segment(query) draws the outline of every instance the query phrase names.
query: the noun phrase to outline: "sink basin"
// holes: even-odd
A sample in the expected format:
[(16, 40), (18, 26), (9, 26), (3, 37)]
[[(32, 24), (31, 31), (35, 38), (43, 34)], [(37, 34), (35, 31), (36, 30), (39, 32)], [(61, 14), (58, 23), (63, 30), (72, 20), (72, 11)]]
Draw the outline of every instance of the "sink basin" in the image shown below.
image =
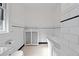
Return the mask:
[(0, 55), (2, 55), (12, 48), (12, 45), (13, 41), (11, 40), (9, 40), (4, 43), (5, 44), (0, 44)]

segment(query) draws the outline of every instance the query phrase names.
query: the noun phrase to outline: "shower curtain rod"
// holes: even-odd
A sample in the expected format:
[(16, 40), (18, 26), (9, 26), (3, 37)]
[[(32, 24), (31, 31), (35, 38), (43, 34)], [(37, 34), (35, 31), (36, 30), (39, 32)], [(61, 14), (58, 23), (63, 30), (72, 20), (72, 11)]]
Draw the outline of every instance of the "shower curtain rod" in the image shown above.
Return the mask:
[(77, 16), (74, 16), (70, 18), (60, 21), (62, 23), (69, 20), (75, 19), (75, 18), (79, 17), (79, 15), (75, 15)]

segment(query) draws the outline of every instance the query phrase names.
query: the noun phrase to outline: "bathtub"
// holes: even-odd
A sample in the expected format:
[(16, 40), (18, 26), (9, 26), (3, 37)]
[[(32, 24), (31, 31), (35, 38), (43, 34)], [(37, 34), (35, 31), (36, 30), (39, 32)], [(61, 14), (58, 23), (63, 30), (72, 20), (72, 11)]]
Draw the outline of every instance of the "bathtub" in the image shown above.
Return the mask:
[(66, 40), (60, 37), (56, 37), (50, 36), (48, 38), (48, 47), (49, 55), (52, 56), (79, 56), (79, 51), (78, 50), (79, 48), (76, 43), (75, 45), (74, 43), (70, 41), (66, 41)]

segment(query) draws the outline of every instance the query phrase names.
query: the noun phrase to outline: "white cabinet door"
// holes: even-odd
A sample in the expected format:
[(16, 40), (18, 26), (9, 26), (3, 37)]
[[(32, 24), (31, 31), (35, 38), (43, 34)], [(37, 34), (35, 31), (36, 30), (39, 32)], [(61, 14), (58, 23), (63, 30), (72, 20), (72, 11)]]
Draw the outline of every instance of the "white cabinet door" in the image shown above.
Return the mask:
[(32, 44), (38, 44), (38, 32), (32, 32)]
[(26, 32), (26, 44), (31, 44), (31, 32)]

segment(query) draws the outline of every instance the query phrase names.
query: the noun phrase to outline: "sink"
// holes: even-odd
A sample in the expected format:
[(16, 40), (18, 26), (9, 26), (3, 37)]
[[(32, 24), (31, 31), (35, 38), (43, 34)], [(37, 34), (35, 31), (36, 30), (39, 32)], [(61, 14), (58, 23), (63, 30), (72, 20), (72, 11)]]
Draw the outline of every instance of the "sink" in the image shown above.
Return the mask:
[(11, 40), (6, 41), (3, 45), (2, 43), (0, 46), (0, 55), (4, 54), (6, 52), (12, 48), (12, 45), (13, 41)]

